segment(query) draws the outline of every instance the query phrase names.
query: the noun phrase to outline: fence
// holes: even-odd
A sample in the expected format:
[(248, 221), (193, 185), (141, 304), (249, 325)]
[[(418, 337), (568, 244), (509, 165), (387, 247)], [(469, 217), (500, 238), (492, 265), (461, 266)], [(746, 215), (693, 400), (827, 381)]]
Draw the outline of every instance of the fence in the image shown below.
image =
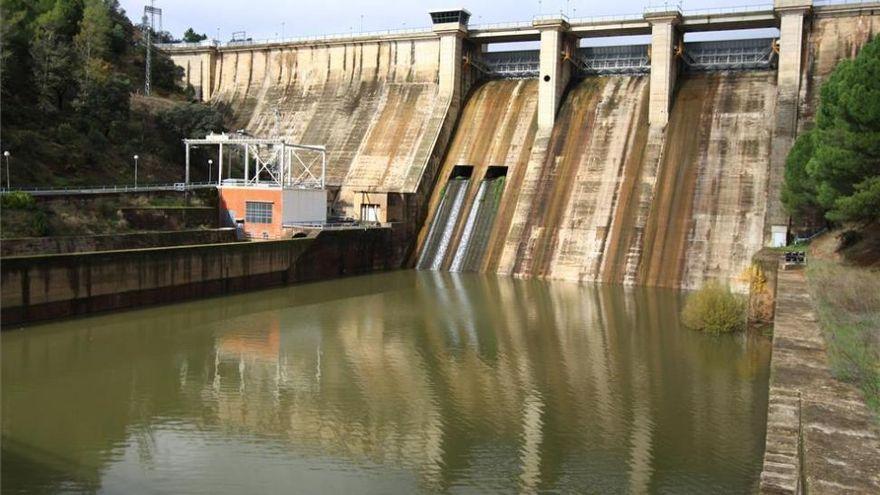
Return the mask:
[(163, 184), (158, 184), (142, 186), (124, 185), (109, 185), (90, 187), (44, 187), (14, 188), (10, 189), (4, 188), (0, 188), (0, 194), (5, 194), (15, 192), (24, 192), (34, 196), (44, 196), (78, 194), (104, 194), (138, 192), (169, 191), (182, 191), (207, 188), (212, 188), (218, 185), (214, 182), (192, 182), (188, 184), (181, 183)]

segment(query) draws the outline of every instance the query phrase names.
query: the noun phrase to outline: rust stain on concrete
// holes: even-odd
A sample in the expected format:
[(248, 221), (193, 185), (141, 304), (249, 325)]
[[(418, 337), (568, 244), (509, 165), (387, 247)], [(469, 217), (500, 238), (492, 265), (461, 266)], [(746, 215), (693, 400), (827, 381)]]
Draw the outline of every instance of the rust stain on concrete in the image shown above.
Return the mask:
[(678, 93), (667, 129), (665, 152), (661, 164), (651, 212), (646, 227), (643, 249), (644, 256), (641, 261), (638, 280), (645, 285), (676, 286), (683, 271), (686, 242), (691, 225), (692, 199), (695, 189), (699, 163), (697, 159), (707, 137), (700, 130), (709, 127), (712, 111), (711, 105), (714, 100), (718, 84), (717, 78), (684, 78)]

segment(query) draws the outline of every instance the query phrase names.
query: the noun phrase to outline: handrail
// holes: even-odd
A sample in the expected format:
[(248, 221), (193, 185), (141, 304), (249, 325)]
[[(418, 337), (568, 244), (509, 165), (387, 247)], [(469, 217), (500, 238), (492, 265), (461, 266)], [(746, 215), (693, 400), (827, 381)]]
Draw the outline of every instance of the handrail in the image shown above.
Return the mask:
[(189, 48), (212, 47), (218, 46), (221, 43), (217, 40), (204, 40), (197, 42), (185, 42), (155, 43), (152, 45), (158, 48)]
[(644, 20), (644, 15), (640, 13), (636, 14), (608, 15), (574, 18), (569, 21), (570, 25), (579, 24), (588, 24), (603, 23), (625, 21), (640, 20)]
[(681, 13), (685, 16), (710, 15), (723, 14), (728, 14), (754, 12), (759, 12), (774, 11), (774, 4), (753, 4), (751, 5), (746, 5), (726, 7), (720, 7), (686, 10)]
[(467, 27), (469, 30), (478, 31), (500, 29), (523, 28), (531, 28), (533, 25), (531, 21), (518, 21), (514, 22), (505, 22), (482, 24)]
[(562, 13), (553, 13), (551, 14), (539, 14), (534, 16), (533, 19), (534, 21), (549, 20), (563, 20), (567, 22), (569, 19), (567, 15)]
[(814, 0), (814, 6), (832, 6), (836, 5), (857, 4), (880, 4), (880, 1), (876, 0)]
[[(366, 38), (381, 36), (389, 36), (411, 34), (428, 34), (433, 32), (431, 28), (411, 28), (407, 29), (393, 29), (377, 31), (340, 33), (296, 37), (276, 38), (267, 38), (255, 40), (239, 40), (223, 42), (216, 41), (212, 41), (212, 46), (223, 47), (231, 47), (253, 46), (277, 44), (289, 44), (313, 42)], [(199, 44), (181, 43), (176, 43), (156, 45), (162, 48), (186, 48), (190, 47), (195, 48), (209, 45), (199, 42)]]
[(0, 188), (0, 194), (5, 194), (17, 192), (24, 192), (33, 195), (89, 194), (127, 192), (172, 191), (176, 190), (180, 191), (184, 190), (217, 187), (216, 182), (190, 182), (188, 185), (182, 182), (174, 183), (143, 185), (144, 186), (122, 185), (106, 185), (90, 187), (51, 186), (47, 187), (41, 186), (36, 187), (6, 188)]

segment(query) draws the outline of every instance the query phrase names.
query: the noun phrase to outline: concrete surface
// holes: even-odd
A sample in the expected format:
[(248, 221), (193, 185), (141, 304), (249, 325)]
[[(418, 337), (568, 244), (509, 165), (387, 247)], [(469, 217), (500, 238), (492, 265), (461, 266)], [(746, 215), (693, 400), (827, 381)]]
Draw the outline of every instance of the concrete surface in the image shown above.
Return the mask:
[(778, 274), (766, 446), (760, 491), (766, 494), (873, 494), (880, 493), (880, 430), (872, 413), (866, 406), (860, 390), (853, 385), (838, 381), (831, 375), (826, 352), (827, 348), (808, 291), (803, 270), (781, 270)]

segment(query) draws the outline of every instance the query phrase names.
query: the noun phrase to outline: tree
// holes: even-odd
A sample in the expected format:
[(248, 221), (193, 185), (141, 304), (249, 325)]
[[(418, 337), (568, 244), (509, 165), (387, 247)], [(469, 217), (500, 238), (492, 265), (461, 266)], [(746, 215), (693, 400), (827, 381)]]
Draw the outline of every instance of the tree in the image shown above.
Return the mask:
[(824, 212), (818, 203), (817, 196), (816, 183), (807, 171), (807, 165), (814, 152), (815, 146), (815, 133), (812, 129), (799, 137), (790, 151), (786, 161), (785, 176), (785, 182), (782, 192), (782, 201), (796, 218), (812, 223), (824, 216)]
[[(169, 177), (176, 174), (181, 137), (222, 128), (222, 114), (202, 104), (188, 105), (169, 116), (170, 129), (161, 127), (158, 112), (168, 104), (140, 98), (133, 104), (131, 94), (143, 87), (145, 58), (144, 30), (130, 21), (116, 0), (0, 0), (2, 19), (0, 23), (0, 89), (3, 117), (0, 123), (4, 146), (15, 154), (19, 166), (21, 184), (42, 185), (104, 182), (116, 180), (120, 164), (135, 153), (157, 165), (167, 161), (167, 167), (156, 167), (155, 173)], [(152, 50), (153, 86), (159, 94), (183, 94), (178, 83), (182, 72), (161, 50)], [(170, 33), (153, 33), (153, 43), (170, 39)]]
[(113, 25), (107, 6), (103, 0), (85, 0), (82, 18), (79, 24), (79, 31), (73, 39), (84, 71), (84, 77), (88, 79), (91, 59), (106, 59), (111, 47), (111, 36), (113, 32)]
[(796, 218), (802, 218), (812, 210), (818, 210), (829, 220), (836, 222), (870, 222), (880, 220), (880, 111), (880, 35), (866, 44), (855, 59), (840, 62), (821, 89), (820, 102), (814, 129), (800, 136), (790, 152), (786, 166), (786, 178), (782, 195), (783, 202)]
[(207, 34), (200, 34), (196, 33), (192, 27), (190, 27), (184, 32), (183, 37), (183, 42), (193, 43), (200, 42), (207, 39)]
[(37, 108), (42, 116), (47, 116), (62, 110), (71, 91), (70, 82), (71, 59), (68, 45), (58, 42), (55, 32), (48, 29), (41, 28), (36, 31), (30, 52), (33, 62), (33, 79), (35, 83), (36, 99)]

